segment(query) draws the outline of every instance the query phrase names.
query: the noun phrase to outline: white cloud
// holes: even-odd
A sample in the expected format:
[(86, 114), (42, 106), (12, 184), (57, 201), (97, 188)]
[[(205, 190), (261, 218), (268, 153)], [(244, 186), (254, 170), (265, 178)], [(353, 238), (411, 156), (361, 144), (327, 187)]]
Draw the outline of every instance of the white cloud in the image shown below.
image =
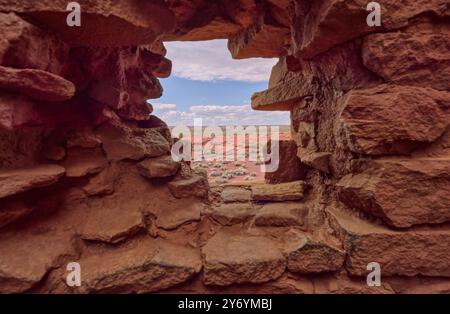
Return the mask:
[[(228, 50), (226, 39), (202, 42), (165, 42), (168, 52), (167, 57), (173, 61), (173, 75), (186, 79), (202, 81), (229, 80), (247, 82), (266, 82), (269, 78), (271, 70), (277, 59), (268, 59), (258, 58), (242, 60), (233, 60)], [(192, 126), (195, 118), (203, 118), (203, 125), (276, 125), (289, 124), (289, 113), (283, 112), (263, 112), (253, 111), (250, 105), (229, 105), (225, 106), (213, 105), (195, 105), (184, 111), (178, 110), (176, 104), (158, 103), (153, 103), (154, 113), (170, 125), (183, 125)]]
[(174, 110), (178, 107), (177, 106), (176, 104), (156, 103), (152, 103), (152, 105), (155, 110), (164, 111), (170, 110)]
[(269, 59), (257, 58), (241, 60), (233, 60), (228, 49), (226, 40), (212, 40), (214, 41), (192, 42), (165, 42), (168, 53), (167, 57), (173, 61), (173, 75), (183, 78), (201, 81), (224, 80), (229, 80), (251, 82), (263, 82), (268, 80), (273, 66), (277, 61), (277, 59)]
[(250, 105), (231, 106), (205, 105), (199, 105), (190, 107), (189, 111), (167, 110), (159, 110), (156, 105), (154, 114), (162, 119), (171, 126), (181, 125), (192, 126), (195, 118), (201, 118), (204, 125), (217, 125), (221, 126), (234, 125), (282, 125), (289, 124), (289, 113), (283, 112), (267, 112), (253, 111)]

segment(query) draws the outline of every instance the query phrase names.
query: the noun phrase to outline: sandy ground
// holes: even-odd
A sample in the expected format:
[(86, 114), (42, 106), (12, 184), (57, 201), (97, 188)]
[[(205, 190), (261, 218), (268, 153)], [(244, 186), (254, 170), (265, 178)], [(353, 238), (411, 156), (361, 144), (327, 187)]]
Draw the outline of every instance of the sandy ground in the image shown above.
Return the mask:
[[(203, 169), (207, 171), (209, 181), (212, 186), (217, 185), (224, 185), (247, 184), (264, 182), (264, 174), (261, 170), (261, 162), (250, 161), (248, 157), (249, 146), (247, 142), (246, 149), (246, 157), (244, 161), (196, 161), (192, 162), (192, 167), (195, 169)], [(280, 133), (280, 140), (287, 140), (291, 139), (290, 132), (284, 128)], [(212, 140), (208, 138), (201, 138), (204, 146)], [(232, 150), (236, 151), (236, 140), (234, 147)], [(223, 141), (225, 148), (225, 137)]]

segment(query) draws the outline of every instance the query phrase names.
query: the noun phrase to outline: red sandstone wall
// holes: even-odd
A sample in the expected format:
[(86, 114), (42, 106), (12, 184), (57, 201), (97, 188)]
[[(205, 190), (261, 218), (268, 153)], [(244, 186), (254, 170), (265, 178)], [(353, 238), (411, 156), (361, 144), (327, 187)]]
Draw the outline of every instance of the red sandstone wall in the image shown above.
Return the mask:
[[(405, 293), (450, 291), (450, 131), (450, 32), (448, 0), (382, 0), (382, 27), (367, 26), (366, 0), (322, 1), (282, 0), (82, 1), (82, 27), (67, 27), (66, 1), (0, 1), (0, 292), (74, 293), (175, 291), (180, 292), (321, 293)], [(167, 125), (152, 114), (145, 100), (160, 97), (163, 92), (157, 78), (171, 75), (162, 40), (204, 40), (227, 37), (234, 58), (280, 57), (271, 75), (269, 89), (254, 95), (251, 103), (255, 110), (290, 110), (294, 143), (282, 150), (284, 169), (266, 185), (209, 189), (205, 174), (191, 170), (187, 164), (173, 162), (169, 155), (172, 141)], [(82, 287), (71, 288), (66, 285), (66, 264), (78, 261), (82, 271)], [(367, 265), (372, 262), (380, 263), (383, 281), (380, 287), (366, 286)]]

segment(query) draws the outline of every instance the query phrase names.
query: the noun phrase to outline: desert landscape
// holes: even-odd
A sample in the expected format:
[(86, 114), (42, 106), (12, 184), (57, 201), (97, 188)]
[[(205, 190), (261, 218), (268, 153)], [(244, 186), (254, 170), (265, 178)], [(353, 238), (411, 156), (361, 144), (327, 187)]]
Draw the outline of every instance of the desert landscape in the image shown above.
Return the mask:
[[(135, 294), (151, 293), (178, 294), (387, 294), (450, 293), (450, 5), (448, 0), (380, 0), (381, 22), (368, 23), (376, 11), (368, 11), (368, 1), (306, 0), (80, 0), (68, 6), (68, 1), (0, 0), (0, 294)], [(179, 141), (149, 103), (164, 95), (160, 79), (170, 77), (172, 68), (164, 43), (176, 41), (206, 41), (215, 39), (228, 39), (228, 49), (234, 59), (277, 58), (265, 90), (257, 92), (249, 100), (254, 111), (284, 111), (290, 114), (290, 126), (283, 126), (278, 144), (280, 164), (274, 173), (261, 173), (258, 161), (174, 161), (171, 151)], [(205, 145), (211, 138), (200, 138)]]
[[(233, 146), (228, 148), (225, 134), (222, 139), (214, 139), (222, 143), (224, 153), (221, 161), (216, 160), (208, 161), (206, 157), (199, 161), (195, 161), (192, 154), (191, 167), (195, 170), (202, 170), (206, 171), (207, 177), (210, 185), (216, 185), (220, 186), (240, 184), (245, 184), (260, 183), (264, 182), (264, 173), (260, 166), (265, 163), (262, 156), (257, 155), (258, 160), (254, 161), (250, 160), (250, 151), (249, 146), (252, 139), (247, 135), (245, 138), (245, 147), (243, 160), (237, 160), (238, 142), (237, 135), (234, 139)], [(276, 126), (280, 129), (278, 137), (280, 141), (291, 141), (290, 126)], [(205, 137), (200, 140), (204, 148), (206, 144), (213, 139)], [(232, 161), (227, 160), (227, 152), (230, 152), (234, 157)], [(193, 137), (190, 143), (194, 143), (196, 139)], [(270, 143), (270, 137), (269, 135), (266, 143)], [(224, 135), (226, 127), (222, 127)]]

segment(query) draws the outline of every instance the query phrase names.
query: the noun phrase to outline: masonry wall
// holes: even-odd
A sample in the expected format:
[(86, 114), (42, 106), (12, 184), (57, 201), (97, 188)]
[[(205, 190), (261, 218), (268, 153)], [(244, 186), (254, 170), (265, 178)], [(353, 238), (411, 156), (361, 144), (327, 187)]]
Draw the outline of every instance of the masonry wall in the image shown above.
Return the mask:
[[(450, 90), (449, 1), (381, 1), (382, 26), (368, 27), (366, 1), (239, 0), (197, 1), (80, 1), (82, 27), (67, 27), (66, 1), (0, 1), (0, 293), (210, 292), (285, 293), (444, 293), (450, 291)], [(268, 89), (252, 96), (253, 109), (290, 111), (294, 144), (280, 152), (299, 176), (289, 174), (290, 182), (210, 189), (204, 173), (192, 170), (187, 163), (174, 162), (169, 155), (173, 140), (166, 124), (154, 115), (146, 100), (159, 98), (164, 91), (157, 79), (171, 75), (171, 61), (165, 58), (164, 40), (207, 40), (227, 37), (233, 58), (276, 57), (280, 59), (272, 72)], [(82, 272), (82, 286), (73, 288), (66, 285), (67, 263), (79, 262)], [(374, 262), (381, 266), (382, 284), (377, 288), (366, 285), (367, 265)]]

